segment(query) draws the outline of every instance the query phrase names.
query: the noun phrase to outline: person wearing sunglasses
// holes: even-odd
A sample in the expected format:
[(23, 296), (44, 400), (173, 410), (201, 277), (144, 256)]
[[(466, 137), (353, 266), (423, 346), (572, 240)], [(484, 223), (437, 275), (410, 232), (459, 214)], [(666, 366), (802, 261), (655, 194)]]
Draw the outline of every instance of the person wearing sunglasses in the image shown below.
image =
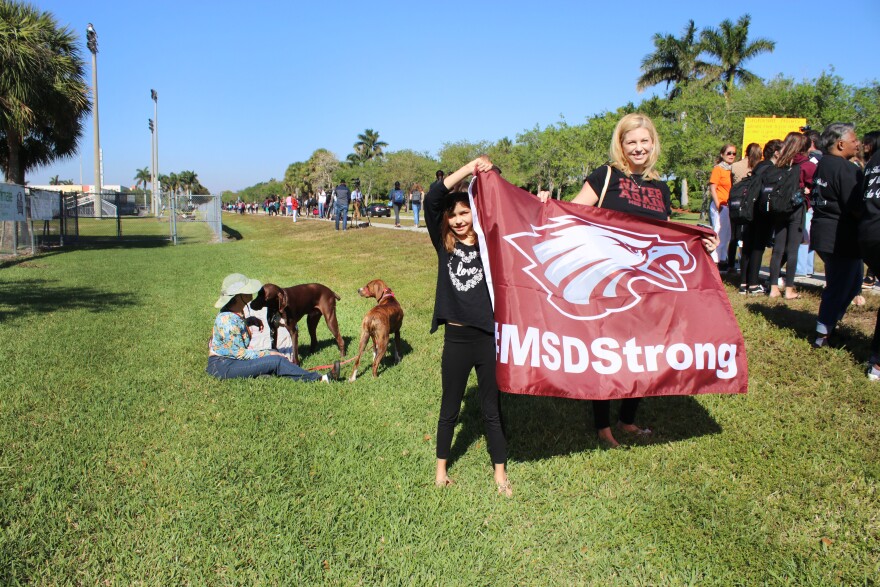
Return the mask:
[(732, 185), (731, 165), (735, 162), (737, 154), (736, 146), (732, 144), (725, 144), (720, 151), (709, 180), (709, 190), (712, 200), (710, 204), (710, 222), (720, 240), (718, 247), (712, 255), (714, 261), (718, 263), (720, 270), (726, 270), (729, 262), (735, 263), (735, 259), (729, 259), (729, 253), (728, 249), (731, 243), (731, 226), (729, 217), (728, 202), (730, 189)]

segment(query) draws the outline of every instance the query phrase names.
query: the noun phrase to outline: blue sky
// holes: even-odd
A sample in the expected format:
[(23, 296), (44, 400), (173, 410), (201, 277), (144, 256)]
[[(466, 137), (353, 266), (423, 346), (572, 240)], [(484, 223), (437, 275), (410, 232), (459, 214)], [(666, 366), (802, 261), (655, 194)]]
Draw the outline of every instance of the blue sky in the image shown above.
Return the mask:
[[(343, 160), (364, 128), (376, 129), (392, 150), (408, 148), (435, 154), (444, 142), (494, 140), (565, 119), (570, 123), (651, 95), (634, 90), (641, 59), (651, 51), (654, 32), (679, 34), (690, 18), (701, 29), (748, 13), (752, 15), (751, 36), (774, 39), (777, 50), (750, 61), (747, 67), (764, 78), (782, 74), (802, 80), (832, 69), (848, 83), (864, 84), (878, 76), (869, 52), (880, 21), (880, 1), (852, 0), (840, 6), (812, 0), (793, 2), (711, 2), (563, 2), (559, 1), (457, 2), (263, 2), (134, 0), (36, 0), (35, 5), (82, 35), (89, 82), (92, 70), (83, 32), (90, 21), (98, 32), (99, 113), (105, 184), (132, 185), (136, 169), (150, 165), (151, 87), (159, 92), (160, 173), (192, 169), (212, 192), (243, 188), (282, 174), (290, 163), (307, 159), (316, 148), (328, 148)], [(88, 184), (94, 182), (92, 118), (80, 143), (80, 155), (29, 173), (29, 184), (44, 184), (54, 175)], [(839, 37), (816, 30), (827, 25), (832, 6)]]

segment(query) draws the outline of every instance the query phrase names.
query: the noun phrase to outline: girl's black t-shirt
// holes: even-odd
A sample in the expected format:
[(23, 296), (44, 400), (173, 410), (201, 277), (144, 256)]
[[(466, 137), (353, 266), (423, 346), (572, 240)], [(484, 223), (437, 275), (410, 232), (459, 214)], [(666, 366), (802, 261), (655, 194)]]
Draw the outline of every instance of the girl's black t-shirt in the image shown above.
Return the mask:
[(471, 326), (491, 334), (495, 327), (493, 311), (479, 246), (457, 242), (452, 252), (448, 254), (442, 242), (441, 224), (446, 221), (444, 213), (444, 200), (449, 191), (441, 181), (432, 186), (425, 198), (425, 209), (428, 231), (438, 256), (438, 269), (434, 311), (431, 332), (435, 331), (439, 325), (449, 322)]
[[(644, 180), (641, 175), (633, 174), (628, 177), (621, 171), (611, 166), (611, 174), (605, 196), (600, 207), (621, 212), (667, 221), (671, 214), (671, 200), (670, 191), (666, 183), (658, 180)], [(601, 196), (609, 166), (598, 167), (586, 180), (597, 195)]]

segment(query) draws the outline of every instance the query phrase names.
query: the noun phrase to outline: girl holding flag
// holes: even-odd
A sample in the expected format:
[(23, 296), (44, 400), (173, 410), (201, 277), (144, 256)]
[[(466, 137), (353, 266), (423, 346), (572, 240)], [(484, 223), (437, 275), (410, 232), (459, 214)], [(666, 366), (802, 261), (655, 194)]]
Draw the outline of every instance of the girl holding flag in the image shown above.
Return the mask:
[(512, 496), (512, 489), (506, 473), (507, 444), (502, 425), (495, 371), (495, 345), (493, 312), (466, 187), (462, 190), (459, 184), (476, 169), (482, 172), (490, 171), (494, 165), (484, 155), (465, 165), (457, 171), (432, 185), (425, 199), (425, 218), (430, 237), (438, 255), (438, 273), (431, 333), (435, 332), (440, 324), (444, 324), (444, 344), (441, 362), (442, 396), (437, 431), (435, 484), (440, 488), (453, 484), (446, 471), (451, 449), (453, 434), (470, 372), (476, 369), (479, 399), (498, 494), (508, 497)]

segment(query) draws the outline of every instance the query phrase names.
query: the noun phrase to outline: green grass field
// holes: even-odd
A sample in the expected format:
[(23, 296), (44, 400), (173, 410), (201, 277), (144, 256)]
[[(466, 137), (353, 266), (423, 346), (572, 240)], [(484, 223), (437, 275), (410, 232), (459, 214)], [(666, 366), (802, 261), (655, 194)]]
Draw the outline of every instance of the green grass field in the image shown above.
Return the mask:
[[(52, 251), (34, 258), (9, 260), (0, 269), (0, 580), (0, 584), (99, 585), (245, 584), (250, 585), (874, 585), (880, 575), (880, 526), (878, 438), (879, 386), (868, 382), (862, 370), (879, 300), (872, 296), (866, 308), (852, 308), (841, 328), (847, 348), (813, 351), (808, 344), (819, 299), (814, 291), (789, 304), (740, 296), (727, 286), (749, 350), (749, 395), (654, 398), (643, 401), (639, 421), (658, 431), (652, 439), (624, 450), (602, 451), (595, 440), (587, 402), (503, 395), (502, 402), (510, 443), (509, 471), (515, 494), (510, 500), (496, 496), (473, 388), (469, 390), (453, 445), (452, 488), (435, 489), (433, 475), (442, 334), (429, 335), (436, 259), (426, 234), (373, 228), (336, 233), (329, 223), (280, 221), (223, 214), (231, 240), (171, 247), (133, 242)], [(221, 278), (236, 271), (282, 286), (319, 280), (339, 293), (338, 322), (350, 348), (370, 301), (357, 297), (354, 289), (377, 277), (387, 280), (404, 307), (403, 362), (396, 366), (386, 359), (378, 379), (362, 375), (356, 383), (298, 384), (272, 378), (218, 383), (203, 371)], [(326, 364), (339, 355), (322, 323), (317, 353), (303, 352), (305, 367)]]

